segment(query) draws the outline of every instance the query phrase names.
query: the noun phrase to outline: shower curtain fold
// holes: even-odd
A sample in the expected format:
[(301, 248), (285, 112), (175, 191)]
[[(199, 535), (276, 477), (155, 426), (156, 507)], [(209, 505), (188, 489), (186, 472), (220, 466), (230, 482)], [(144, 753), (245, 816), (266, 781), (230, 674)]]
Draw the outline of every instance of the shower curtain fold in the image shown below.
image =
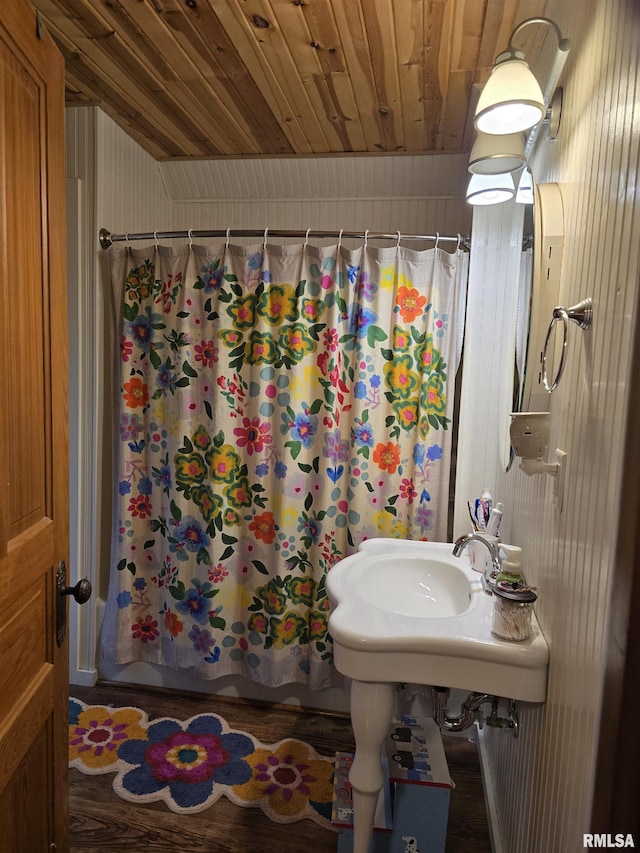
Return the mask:
[(238, 673), (269, 687), (297, 681), (319, 690), (333, 683), (325, 576), (333, 564), (372, 536), (446, 539), (454, 376), (461, 353), (468, 257), (461, 251), (390, 249), (260, 245), (243, 247), (219, 243), (201, 246), (110, 249), (112, 287), (121, 300), (116, 488), (110, 588), (102, 634), (102, 657), (118, 664), (142, 659), (211, 679)]

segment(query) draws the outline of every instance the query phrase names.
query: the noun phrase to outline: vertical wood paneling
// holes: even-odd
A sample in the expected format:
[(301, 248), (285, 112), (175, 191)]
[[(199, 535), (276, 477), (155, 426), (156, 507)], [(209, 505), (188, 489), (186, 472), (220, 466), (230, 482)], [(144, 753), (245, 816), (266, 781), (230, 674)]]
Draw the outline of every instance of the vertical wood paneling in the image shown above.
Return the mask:
[(571, 327), (567, 367), (559, 388), (550, 396), (551, 432), (549, 460), (557, 447), (568, 451), (563, 513), (557, 514), (551, 477), (527, 478), (516, 466), (498, 478), (497, 491), (506, 506), (504, 537), (524, 547), (526, 576), (540, 588), (537, 615), (551, 649), (548, 700), (541, 708), (521, 707), (522, 735), (519, 742), (485, 729), (481, 738), (496, 796), (499, 829), (503, 853), (573, 853), (583, 849), (582, 833), (589, 832), (595, 779), (599, 730), (604, 679), (611, 624), (609, 603), (613, 584), (620, 583), (615, 557), (623, 459), (623, 432), (628, 402), (635, 380), (630, 377), (630, 349), (637, 322), (638, 242), (638, 151), (640, 124), (636, 103), (639, 81), (637, 44), (640, 37), (638, 13), (632, 2), (589, 0), (577, 17), (571, 0), (558, 0), (553, 17), (574, 44), (564, 79), (564, 109), (560, 139), (552, 144), (541, 138), (535, 155), (534, 174), (537, 180), (560, 182), (565, 212), (565, 242), (560, 301), (567, 306), (590, 294), (594, 301), (594, 324), (588, 334)]
[[(280, 28), (272, 27), (256, 31), (241, 4), (234, 1), (218, 5), (217, 16), (233, 43), (237, 45), (255, 79), (261, 81), (261, 89), (267, 102), (271, 102), (275, 97), (278, 103), (278, 114), (285, 116), (299, 125), (305, 136), (302, 151), (331, 151), (331, 140), (327, 140), (327, 135), (332, 138), (331, 125), (321, 123), (313, 108), (317, 94), (307, 77), (306, 81), (296, 66), (294, 59)], [(257, 12), (266, 20), (270, 17), (269, 5), (258, 1), (254, 6)], [(305, 40), (308, 55), (313, 59), (315, 52)]]
[[(469, 123), (477, 86), (485, 81), (496, 54), (506, 47), (514, 22), (536, 15), (553, 14), (554, 3), (547, 0), (413, 0), (259, 0), (156, 0), (149, 2), (117, 0), (34, 0), (66, 60), (67, 96), (70, 103), (99, 105), (153, 155), (169, 160), (178, 157), (344, 153), (468, 151)], [(543, 37), (527, 31), (517, 40), (536, 69)]]

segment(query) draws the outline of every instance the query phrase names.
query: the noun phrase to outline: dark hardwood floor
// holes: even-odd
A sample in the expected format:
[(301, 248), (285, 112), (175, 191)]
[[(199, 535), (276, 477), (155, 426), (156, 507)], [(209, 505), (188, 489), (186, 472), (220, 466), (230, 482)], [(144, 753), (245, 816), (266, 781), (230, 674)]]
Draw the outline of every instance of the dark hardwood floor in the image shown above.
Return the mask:
[[(140, 806), (124, 802), (112, 790), (113, 773), (89, 777), (72, 768), (70, 772), (70, 853), (183, 853), (336, 853), (337, 834), (309, 820), (284, 825), (272, 822), (258, 808), (241, 808), (223, 797), (207, 810), (193, 815), (178, 816), (159, 803)], [(71, 687), (71, 695), (89, 704), (120, 706), (133, 705), (144, 709), (151, 718), (165, 716), (186, 719), (207, 709), (224, 717), (233, 728), (248, 731), (263, 742), (272, 743), (290, 737), (306, 741), (322, 755), (333, 756), (336, 751), (353, 751), (354, 743), (349, 719), (345, 716), (311, 712), (283, 706), (209, 696), (185, 696), (173, 692), (140, 690), (109, 684), (101, 684), (93, 688)], [(476, 745), (462, 737), (443, 737), (450, 773), (456, 787), (451, 789), (446, 853), (492, 853)]]

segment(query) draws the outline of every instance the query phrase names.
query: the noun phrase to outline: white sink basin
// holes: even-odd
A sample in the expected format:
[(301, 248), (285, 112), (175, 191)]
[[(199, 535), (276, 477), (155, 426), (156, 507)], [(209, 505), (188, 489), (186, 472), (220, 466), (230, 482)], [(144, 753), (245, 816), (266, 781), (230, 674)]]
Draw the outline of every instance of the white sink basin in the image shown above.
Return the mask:
[(471, 600), (471, 590), (468, 578), (464, 571), (445, 560), (425, 556), (421, 553), (391, 554), (370, 555), (366, 560), (355, 560), (350, 569), (348, 582), (355, 595), (371, 605), (401, 616), (439, 618), (457, 615), (467, 610)]
[(328, 628), (334, 642), (334, 663), (344, 676), (364, 682), (388, 683), (406, 682), (457, 688), (532, 702), (545, 701), (549, 650), (534, 615), (530, 639), (523, 642), (512, 642), (494, 637), (491, 632), (493, 598), (483, 592), (479, 574), (472, 570), (466, 550), (460, 558), (452, 555), (453, 544), (375, 538), (362, 544), (358, 552), (338, 562), (327, 575), (327, 590), (332, 607)]

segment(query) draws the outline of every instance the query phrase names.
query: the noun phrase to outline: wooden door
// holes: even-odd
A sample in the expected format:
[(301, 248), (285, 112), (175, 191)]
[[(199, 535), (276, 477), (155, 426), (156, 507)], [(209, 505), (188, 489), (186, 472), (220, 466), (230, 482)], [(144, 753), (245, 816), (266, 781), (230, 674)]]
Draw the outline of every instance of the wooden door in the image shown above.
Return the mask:
[(56, 644), (56, 570), (62, 561), (68, 562), (68, 500), (66, 302), (64, 179), (64, 72), (62, 58), (47, 34), (38, 31), (36, 13), (27, 0), (0, 0), (0, 849), (5, 853), (40, 853), (67, 850), (67, 740), (68, 652), (66, 643)]

